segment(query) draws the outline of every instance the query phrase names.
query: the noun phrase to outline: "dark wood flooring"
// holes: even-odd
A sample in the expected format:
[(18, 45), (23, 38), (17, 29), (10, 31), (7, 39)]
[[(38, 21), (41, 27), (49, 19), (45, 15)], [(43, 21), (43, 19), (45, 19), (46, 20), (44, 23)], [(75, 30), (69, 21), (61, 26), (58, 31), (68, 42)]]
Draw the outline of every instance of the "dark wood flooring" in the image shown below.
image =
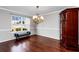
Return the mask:
[(0, 52), (76, 52), (72, 50), (69, 50), (65, 48), (60, 45), (60, 41), (55, 39), (45, 37), (37, 35), (33, 35), (33, 36), (28, 37), (16, 40), (7, 41), (2, 43), (0, 43)]

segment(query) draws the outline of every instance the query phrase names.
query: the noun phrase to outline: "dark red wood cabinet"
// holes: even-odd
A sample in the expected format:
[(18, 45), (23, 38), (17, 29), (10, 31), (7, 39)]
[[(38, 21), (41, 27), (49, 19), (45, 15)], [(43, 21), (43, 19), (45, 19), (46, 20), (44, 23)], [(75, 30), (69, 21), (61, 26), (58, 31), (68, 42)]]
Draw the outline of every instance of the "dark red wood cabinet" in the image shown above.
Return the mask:
[(79, 8), (69, 8), (71, 9), (66, 9), (60, 13), (60, 39), (61, 37), (60, 43), (62, 46), (68, 49), (78, 49), (78, 19), (79, 17), (78, 16)]

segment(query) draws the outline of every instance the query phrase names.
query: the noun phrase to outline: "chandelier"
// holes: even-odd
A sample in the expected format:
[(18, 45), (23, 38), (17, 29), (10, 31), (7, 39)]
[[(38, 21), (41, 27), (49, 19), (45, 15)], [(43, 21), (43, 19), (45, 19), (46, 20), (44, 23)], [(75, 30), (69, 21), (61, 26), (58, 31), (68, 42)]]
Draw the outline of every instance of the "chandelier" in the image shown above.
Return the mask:
[[(42, 16), (38, 13), (32, 17), (34, 23), (37, 24), (38, 24), (44, 21), (44, 17)], [(39, 7), (40, 6), (36, 6), (37, 10)]]

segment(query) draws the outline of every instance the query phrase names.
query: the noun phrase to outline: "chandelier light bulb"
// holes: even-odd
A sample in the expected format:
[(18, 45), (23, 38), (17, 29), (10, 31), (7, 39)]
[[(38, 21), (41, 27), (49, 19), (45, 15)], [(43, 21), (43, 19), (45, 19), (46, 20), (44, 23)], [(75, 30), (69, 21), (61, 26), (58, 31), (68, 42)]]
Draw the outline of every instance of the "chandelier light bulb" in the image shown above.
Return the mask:
[(43, 23), (44, 17), (42, 16), (36, 15), (34, 16), (33, 17), (33, 21), (37, 24), (41, 23), (42, 21)]

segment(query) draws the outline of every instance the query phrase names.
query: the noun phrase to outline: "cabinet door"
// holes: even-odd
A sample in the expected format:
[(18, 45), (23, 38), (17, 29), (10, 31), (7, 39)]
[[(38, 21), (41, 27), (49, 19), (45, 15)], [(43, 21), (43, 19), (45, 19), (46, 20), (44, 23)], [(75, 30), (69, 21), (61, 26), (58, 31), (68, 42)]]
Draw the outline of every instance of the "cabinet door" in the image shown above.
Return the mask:
[(78, 46), (78, 10), (76, 9), (70, 9), (72, 10), (67, 10), (66, 15), (66, 24), (65, 28), (66, 28), (65, 32), (67, 40), (66, 38), (67, 41), (67, 45), (69, 46), (76, 47)]
[(61, 42), (60, 40), (61, 45), (66, 46), (67, 41), (66, 40), (65, 36), (67, 35), (65, 35), (66, 31), (65, 33), (66, 27), (65, 26), (66, 22), (65, 13), (62, 13), (60, 16), (60, 26), (61, 30), (60, 28), (61, 32), (60, 30), (61, 38)]
[(78, 11), (76, 10), (68, 10), (66, 13), (66, 26), (65, 24), (66, 30), (66, 35), (72, 36), (76, 36), (75, 37), (79, 34), (77, 34), (78, 30)]

